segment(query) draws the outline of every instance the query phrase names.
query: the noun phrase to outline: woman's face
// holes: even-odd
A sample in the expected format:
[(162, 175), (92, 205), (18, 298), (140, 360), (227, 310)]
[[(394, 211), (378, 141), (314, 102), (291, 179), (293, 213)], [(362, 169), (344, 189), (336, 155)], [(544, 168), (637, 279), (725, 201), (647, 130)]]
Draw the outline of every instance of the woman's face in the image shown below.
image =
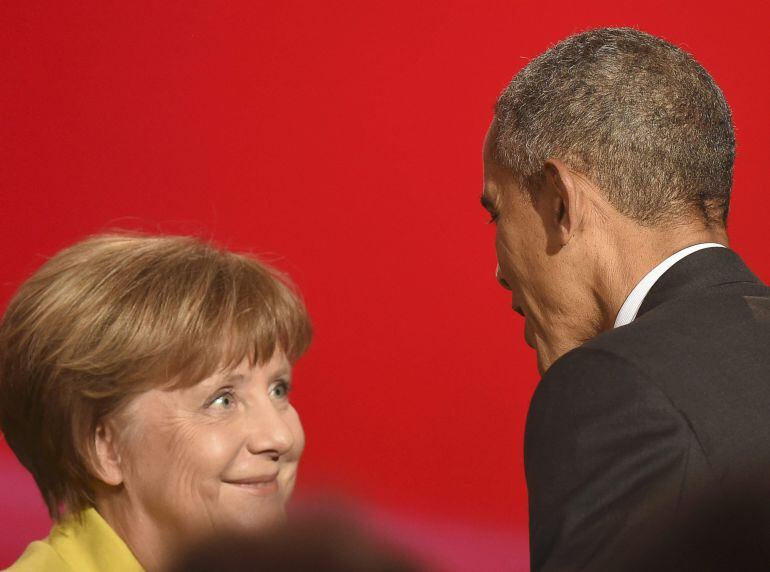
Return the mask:
[(246, 359), (232, 371), (213, 375), (192, 387), (170, 390), (155, 389), (145, 392), (132, 401), (120, 416), (125, 425), (117, 438), (123, 481), (124, 506), (136, 517), (175, 535), (188, 538), (213, 530), (257, 528), (283, 518), (285, 504), (293, 490), (298, 463), (304, 447), (304, 435), (298, 414), (289, 402), (291, 383), (291, 366), (283, 354), (278, 351), (266, 365), (250, 367)]

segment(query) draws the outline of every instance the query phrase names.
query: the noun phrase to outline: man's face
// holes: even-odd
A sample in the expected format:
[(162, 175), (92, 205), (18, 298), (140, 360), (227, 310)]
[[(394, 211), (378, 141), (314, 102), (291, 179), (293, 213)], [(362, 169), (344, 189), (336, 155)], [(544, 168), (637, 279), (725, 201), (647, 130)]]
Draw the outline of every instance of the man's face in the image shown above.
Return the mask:
[(525, 317), (525, 341), (538, 352), (538, 364), (542, 372), (548, 352), (548, 335), (554, 310), (558, 307), (558, 281), (551, 271), (552, 258), (549, 254), (549, 243), (544, 224), (542, 205), (532, 199), (526, 190), (521, 189), (512, 173), (494, 161), (493, 152), (495, 125), (494, 120), (485, 139), (483, 152), (484, 162), (484, 187), (482, 195), (482, 204), (489, 212), (496, 227), (495, 244), (498, 264), (496, 276), (501, 285), (511, 292), (512, 308)]

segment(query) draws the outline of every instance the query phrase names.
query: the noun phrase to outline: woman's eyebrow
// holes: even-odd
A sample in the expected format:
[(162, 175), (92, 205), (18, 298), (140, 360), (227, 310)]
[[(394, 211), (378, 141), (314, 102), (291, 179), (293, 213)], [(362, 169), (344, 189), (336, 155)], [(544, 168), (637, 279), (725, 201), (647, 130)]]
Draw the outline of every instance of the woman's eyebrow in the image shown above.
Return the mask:
[(291, 366), (282, 366), (274, 371), (271, 375), (271, 378), (287, 377), (291, 377), (292, 370)]
[(235, 383), (242, 382), (246, 376), (240, 373), (233, 373), (235, 372), (225, 375), (221, 382), (228, 383)]

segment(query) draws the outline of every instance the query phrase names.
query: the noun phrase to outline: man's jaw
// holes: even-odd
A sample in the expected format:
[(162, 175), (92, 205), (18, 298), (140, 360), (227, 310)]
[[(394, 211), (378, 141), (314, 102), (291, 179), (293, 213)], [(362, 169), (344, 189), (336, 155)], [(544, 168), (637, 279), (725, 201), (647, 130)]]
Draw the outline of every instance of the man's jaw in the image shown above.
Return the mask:
[(522, 306), (514, 303), (511, 308), (517, 313), (523, 317), (525, 321), (524, 326), (524, 337), (525, 341), (530, 348), (536, 349), (536, 347), (529, 328), (531, 325), (527, 318), (526, 314)]

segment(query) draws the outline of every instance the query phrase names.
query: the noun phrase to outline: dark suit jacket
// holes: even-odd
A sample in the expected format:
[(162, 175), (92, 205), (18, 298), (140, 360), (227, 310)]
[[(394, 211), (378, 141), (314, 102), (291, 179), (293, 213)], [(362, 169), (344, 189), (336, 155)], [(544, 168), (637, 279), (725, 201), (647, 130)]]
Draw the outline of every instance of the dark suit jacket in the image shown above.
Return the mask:
[(648, 293), (634, 323), (606, 332), (563, 356), (547, 371), (536, 390), (528, 414), (525, 441), (525, 463), (530, 503), (530, 542), (532, 571), (616, 569), (612, 563), (636, 539), (655, 539), (656, 532), (692, 509), (702, 499), (741, 489), (748, 478), (764, 475), (770, 481), (770, 291), (745, 265), (735, 253), (725, 248), (708, 248), (689, 255), (666, 272)]

